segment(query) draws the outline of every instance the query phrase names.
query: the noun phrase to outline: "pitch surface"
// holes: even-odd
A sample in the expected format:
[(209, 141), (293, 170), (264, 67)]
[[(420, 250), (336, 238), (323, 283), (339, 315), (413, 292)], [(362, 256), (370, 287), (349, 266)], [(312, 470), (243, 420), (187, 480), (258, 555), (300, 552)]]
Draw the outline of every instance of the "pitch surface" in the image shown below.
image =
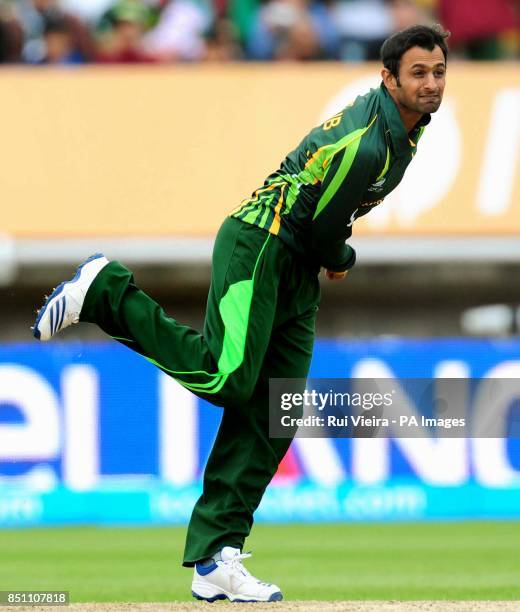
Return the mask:
[[(246, 544), (246, 550), (253, 550), (253, 557), (246, 563), (250, 571), (261, 579), (275, 582), (282, 588), (286, 601), (275, 609), (350, 610), (394, 609), (392, 603), (372, 605), (368, 601), (415, 600), (520, 600), (520, 522), (500, 522), (428, 523), (414, 524), (374, 524), (258, 525)], [(191, 570), (180, 567), (185, 528), (114, 528), (86, 527), (48, 529), (0, 530), (0, 546), (2, 561), (0, 565), (1, 590), (69, 590), (73, 605), (82, 602), (157, 602), (190, 601)], [(448, 609), (446, 601), (439, 606), (430, 602), (425, 609)], [(477, 609), (475, 604), (465, 608), (453, 605), (453, 610)], [(206, 604), (196, 604), (181, 609), (199, 609)], [(215, 604), (212, 610), (225, 610), (225, 604)], [(110, 607), (105, 603), (97, 610), (122, 609)], [(410, 609), (409, 605), (400, 604), (399, 611)], [(366, 604), (348, 602), (353, 600), (367, 600)], [(511, 603), (520, 611), (520, 602)], [(324, 603), (317, 605), (308, 602), (317, 600)]]

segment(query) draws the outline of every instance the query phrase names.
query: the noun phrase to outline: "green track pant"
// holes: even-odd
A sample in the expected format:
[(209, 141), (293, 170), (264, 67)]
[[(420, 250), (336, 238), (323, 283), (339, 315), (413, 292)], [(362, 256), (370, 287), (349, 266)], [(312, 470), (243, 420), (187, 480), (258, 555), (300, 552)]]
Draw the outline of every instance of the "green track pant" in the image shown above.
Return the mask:
[(157, 303), (135, 286), (131, 272), (117, 262), (112, 262), (103, 269), (89, 288), (81, 314), (81, 320), (98, 324), (109, 335), (141, 354), (198, 396), (224, 408), (222, 421), (205, 469), (202, 495), (197, 502), (190, 521), (183, 564), (190, 567), (197, 561), (211, 556), (226, 545), (241, 548), (251, 528), (254, 513), (291, 440), (268, 438), (268, 394), (269, 378), (306, 378), (309, 369), (313, 345), (315, 320), (320, 295), (317, 271), (306, 267), (275, 235), (233, 218), (226, 218), (217, 236), (213, 254), (211, 283), (203, 334), (168, 317)]

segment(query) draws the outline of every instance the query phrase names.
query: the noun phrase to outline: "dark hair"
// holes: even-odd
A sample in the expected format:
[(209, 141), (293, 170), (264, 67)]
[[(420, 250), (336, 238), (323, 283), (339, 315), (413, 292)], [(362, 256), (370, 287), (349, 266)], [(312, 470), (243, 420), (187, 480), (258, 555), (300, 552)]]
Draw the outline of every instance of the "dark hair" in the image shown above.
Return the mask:
[(9, 46), (7, 27), (1, 19), (0, 21), (0, 63), (7, 61)]
[(416, 46), (433, 52), (434, 46), (439, 46), (443, 53), (445, 61), (447, 61), (448, 51), (446, 40), (451, 34), (443, 30), (440, 24), (432, 27), (421, 25), (415, 25), (392, 35), (383, 42), (380, 51), (380, 57), (384, 67), (388, 70), (397, 78), (399, 74), (400, 61), (403, 54), (411, 48)]
[(63, 34), (71, 34), (71, 28), (70, 23), (65, 15), (59, 11), (52, 10), (45, 14), (44, 15), (44, 34), (46, 35), (54, 33)]

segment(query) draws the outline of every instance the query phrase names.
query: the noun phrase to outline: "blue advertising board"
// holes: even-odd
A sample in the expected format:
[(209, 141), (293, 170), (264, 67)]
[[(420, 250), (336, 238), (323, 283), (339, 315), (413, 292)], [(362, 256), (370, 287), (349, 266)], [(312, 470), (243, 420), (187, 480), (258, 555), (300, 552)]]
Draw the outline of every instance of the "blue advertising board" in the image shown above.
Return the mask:
[[(114, 342), (98, 343), (45, 343), (0, 345), (0, 526), (85, 523), (138, 524), (185, 523), (201, 489), (201, 475), (222, 415), (221, 409), (199, 399), (137, 355)], [(520, 517), (520, 439), (504, 436), (493, 438), (467, 438), (296, 439), (256, 514), (257, 521), (367, 521)], [(312, 377), (417, 378), (520, 379), (520, 340), (427, 339), (423, 340), (379, 339), (354, 341), (318, 340), (311, 369)], [(518, 402), (512, 401), (509, 413), (514, 423)]]

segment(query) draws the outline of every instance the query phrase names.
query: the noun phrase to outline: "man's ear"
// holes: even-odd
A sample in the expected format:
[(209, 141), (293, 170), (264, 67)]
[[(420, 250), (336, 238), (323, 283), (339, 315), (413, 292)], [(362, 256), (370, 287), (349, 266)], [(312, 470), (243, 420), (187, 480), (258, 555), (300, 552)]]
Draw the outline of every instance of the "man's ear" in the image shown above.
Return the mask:
[(381, 72), (382, 79), (384, 84), (389, 91), (395, 91), (398, 87), (398, 83), (396, 78), (387, 68), (383, 68)]

